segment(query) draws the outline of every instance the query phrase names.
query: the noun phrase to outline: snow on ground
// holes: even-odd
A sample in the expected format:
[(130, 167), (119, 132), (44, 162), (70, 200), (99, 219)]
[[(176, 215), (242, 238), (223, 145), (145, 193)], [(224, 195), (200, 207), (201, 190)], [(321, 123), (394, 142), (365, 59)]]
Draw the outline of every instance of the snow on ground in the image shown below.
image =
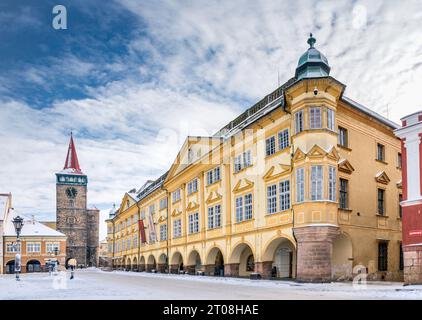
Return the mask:
[(49, 276), (49, 273), (21, 274), (21, 281), (16, 282), (14, 275), (0, 275), (0, 299), (134, 299), (159, 299), (170, 300), (193, 299), (203, 300), (210, 299), (241, 299), (250, 300), (273, 299), (291, 299), (295, 300), (314, 299), (422, 299), (422, 286), (404, 286), (400, 283), (382, 282), (372, 282), (367, 284), (366, 288), (357, 289), (350, 283), (310, 284), (297, 283), (292, 281), (256, 280), (233, 278), (224, 278), (200, 276), (141, 273), (118, 271), (107, 272), (96, 269), (76, 270), (75, 279), (69, 280), (70, 274), (65, 272)]

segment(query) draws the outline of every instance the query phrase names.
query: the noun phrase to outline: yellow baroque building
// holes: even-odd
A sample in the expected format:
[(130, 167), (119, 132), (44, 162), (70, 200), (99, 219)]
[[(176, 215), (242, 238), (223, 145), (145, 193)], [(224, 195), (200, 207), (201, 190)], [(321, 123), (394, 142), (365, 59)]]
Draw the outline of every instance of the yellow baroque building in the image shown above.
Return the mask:
[(366, 273), (369, 279), (386, 280), (402, 280), (401, 213), (399, 202), (401, 195), (401, 165), (400, 142), (393, 134), (398, 125), (344, 96), (345, 85), (329, 75), (330, 67), (324, 55), (314, 47), (315, 39), (311, 36), (308, 40), (309, 49), (300, 57), (295, 76), (229, 123), (212, 137), (188, 137), (168, 172), (155, 181), (148, 181), (138, 190), (133, 190), (125, 195), (119, 208), (111, 212), (108, 224), (109, 257), (113, 262), (113, 267), (142, 271), (198, 274), (263, 278), (292, 278), (302, 281), (320, 282), (351, 279), (357, 273)]

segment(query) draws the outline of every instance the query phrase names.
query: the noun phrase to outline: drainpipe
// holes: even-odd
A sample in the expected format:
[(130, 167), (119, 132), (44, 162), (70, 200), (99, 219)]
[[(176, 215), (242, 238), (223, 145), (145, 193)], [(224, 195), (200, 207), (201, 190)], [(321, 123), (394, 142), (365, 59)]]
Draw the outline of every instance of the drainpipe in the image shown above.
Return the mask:
[(171, 272), (169, 252), (169, 221), (170, 217), (169, 212), (169, 205), (170, 201), (169, 197), (169, 193), (167, 189), (163, 187), (163, 189), (166, 193), (167, 203), (166, 211), (167, 215), (167, 224), (166, 229), (167, 227), (166, 234), (166, 251), (168, 270), (168, 274), (172, 273)]
[[(296, 243), (296, 250), (295, 269), (295, 277), (297, 280), (297, 272), (298, 254), (298, 242), (293, 229), (295, 225), (295, 218), (294, 209), (292, 205), (292, 223), (293, 225), (292, 230), (292, 234), (294, 239)], [(294, 149), (293, 138), (292, 141), (292, 150), (291, 157), (290, 162), (291, 160), (292, 175), (294, 175), (293, 167), (293, 163)], [(291, 202), (293, 202), (292, 200)]]
[(137, 215), (138, 213), (137, 226), (138, 234), (137, 238), (138, 250), (137, 267), (138, 272), (139, 272), (140, 258), (140, 254), (141, 242), (140, 235), (139, 222), (141, 217), (140, 216), (140, 210), (139, 201), (136, 202), (136, 203), (138, 210)]

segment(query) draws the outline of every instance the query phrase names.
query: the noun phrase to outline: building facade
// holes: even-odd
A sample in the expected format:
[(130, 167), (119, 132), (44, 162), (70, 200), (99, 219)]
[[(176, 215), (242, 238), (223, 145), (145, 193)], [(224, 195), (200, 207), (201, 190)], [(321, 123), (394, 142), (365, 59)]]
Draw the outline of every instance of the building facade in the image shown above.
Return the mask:
[(351, 279), (354, 273), (365, 271), (370, 279), (401, 280), (403, 276), (401, 258), (401, 213), (399, 203), (402, 194), (401, 179), (401, 155), (400, 142), (393, 133), (397, 125), (345, 96), (345, 85), (329, 75), (330, 67), (325, 56), (314, 47), (316, 39), (311, 36), (308, 41), (309, 49), (300, 57), (295, 76), (239, 116), (211, 137), (188, 137), (168, 172), (155, 181), (149, 181), (132, 195), (126, 194), (119, 209), (110, 216), (108, 240), (114, 267), (129, 268), (146, 271), (204, 273), (208, 275), (249, 276), (268, 278), (294, 278), (301, 281), (325, 281)]
[(403, 196), (401, 200), (403, 220), (403, 244), (404, 266), (404, 279), (407, 284), (422, 284), (422, 219), (421, 215), (422, 209), (422, 146), (421, 142), (422, 132), (422, 111), (420, 111), (402, 118), (402, 128), (396, 130), (395, 133), (401, 140), (403, 170), (402, 168), (402, 180)]
[(63, 170), (56, 174), (56, 220), (57, 230), (67, 235), (67, 244), (66, 261), (74, 257), (77, 261), (78, 265), (85, 267), (97, 265), (98, 261), (99, 235), (99, 209), (87, 209), (87, 188), (88, 178), (81, 170), (79, 164), (75, 146), (72, 135), (71, 134), (69, 146), (65, 163)]
[[(11, 274), (15, 273), (15, 257), (17, 253), (21, 253), (21, 273), (47, 271), (47, 262), (54, 260), (58, 262), (59, 268), (64, 268), (66, 251), (66, 235), (55, 230), (35, 220), (35, 217), (27, 217), (17, 212), (10, 206), (4, 217), (2, 240), (2, 252), (4, 253), (2, 258), (2, 273), (7, 273)], [(24, 219), (20, 237), (20, 243), (18, 243), (13, 223), (13, 219), (18, 215)], [(11, 205), (11, 195), (10, 197), (10, 203)]]

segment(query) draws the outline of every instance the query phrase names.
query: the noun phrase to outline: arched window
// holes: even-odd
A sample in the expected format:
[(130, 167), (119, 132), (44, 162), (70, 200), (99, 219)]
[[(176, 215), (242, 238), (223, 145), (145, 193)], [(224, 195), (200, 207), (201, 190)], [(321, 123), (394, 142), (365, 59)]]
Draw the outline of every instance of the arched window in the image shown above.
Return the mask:
[(247, 259), (246, 267), (246, 271), (250, 271), (253, 272), (254, 270), (254, 256), (251, 254)]

